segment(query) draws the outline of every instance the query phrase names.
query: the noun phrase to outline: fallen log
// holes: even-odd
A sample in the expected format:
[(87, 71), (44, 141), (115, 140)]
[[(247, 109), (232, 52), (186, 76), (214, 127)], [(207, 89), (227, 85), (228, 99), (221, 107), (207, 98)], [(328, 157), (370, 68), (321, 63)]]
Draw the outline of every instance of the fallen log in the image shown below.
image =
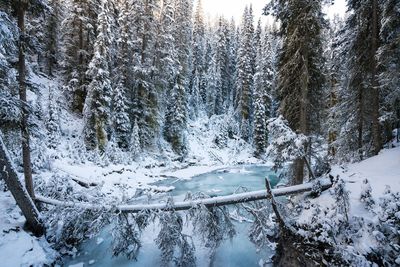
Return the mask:
[[(269, 194), (266, 190), (258, 190), (260, 191), (255, 191), (229, 195), (209, 198), (186, 201), (174, 202), (173, 207), (172, 207), (166, 203), (144, 204), (126, 205), (119, 205), (115, 206), (109, 205), (101, 205), (79, 202), (66, 202), (49, 198), (42, 196), (36, 196), (36, 200), (43, 203), (63, 207), (73, 207), (90, 210), (110, 209), (114, 209), (118, 212), (137, 213), (142, 211), (157, 210), (170, 210), (171, 208), (177, 211), (190, 209), (198, 205), (203, 205), (207, 207), (212, 207), (228, 205), (254, 201), (271, 198)], [(303, 193), (312, 191), (315, 184), (314, 182), (282, 188), (272, 189), (272, 193), (276, 197)], [(332, 181), (329, 179), (320, 179), (319, 182), (320, 182), (321, 190), (328, 190), (332, 185)]]
[(36, 207), (28, 192), (19, 179), (18, 175), (13, 165), (10, 157), (1, 137), (1, 132), (0, 135), (0, 176), (4, 181), (22, 212), (27, 222), (28, 228), (30, 228), (34, 234), (39, 236), (44, 233), (44, 228), (42, 223), (40, 220), (40, 216), (39, 212)]

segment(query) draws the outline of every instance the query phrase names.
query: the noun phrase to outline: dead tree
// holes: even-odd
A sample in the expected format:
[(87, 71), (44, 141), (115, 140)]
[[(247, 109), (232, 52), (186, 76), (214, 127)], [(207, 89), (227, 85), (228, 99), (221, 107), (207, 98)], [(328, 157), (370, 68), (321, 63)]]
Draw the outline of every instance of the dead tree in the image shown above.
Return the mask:
[(26, 219), (28, 228), (36, 235), (42, 235), (44, 231), (44, 228), (40, 220), (40, 215), (32, 199), (27, 191), (19, 179), (16, 171), (13, 165), (10, 157), (0, 135), (0, 176), (4, 181), (13, 196)]

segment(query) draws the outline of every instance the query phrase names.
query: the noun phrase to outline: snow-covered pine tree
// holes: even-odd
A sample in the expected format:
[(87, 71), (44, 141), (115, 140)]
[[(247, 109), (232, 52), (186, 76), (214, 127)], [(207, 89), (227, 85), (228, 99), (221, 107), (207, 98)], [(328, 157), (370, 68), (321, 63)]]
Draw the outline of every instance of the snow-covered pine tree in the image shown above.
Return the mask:
[(50, 87), (49, 89), (49, 93), (48, 118), (46, 126), (47, 128), (48, 137), (47, 144), (49, 148), (53, 149), (57, 148), (58, 145), (60, 141), (59, 139), (60, 137), (59, 114), (60, 110), (59, 109), (59, 102), (58, 104), (54, 93), (54, 87)]
[(59, 43), (61, 22), (63, 18), (63, 9), (64, 5), (60, 4), (60, 0), (50, 0), (49, 3), (50, 10), (49, 13), (49, 17), (47, 20), (46, 31), (46, 48), (45, 55), (47, 62), (47, 70), (48, 75), (53, 76), (54, 74), (54, 70), (58, 67), (58, 63), (60, 59), (60, 45)]
[(178, 76), (169, 101), (165, 117), (164, 136), (166, 140), (170, 143), (173, 149), (177, 154), (182, 155), (186, 154), (186, 138), (187, 110), (186, 106), (185, 97), (186, 92), (182, 80), (184, 79)]
[(193, 5), (191, 0), (175, 0), (175, 15), (174, 34), (174, 38), (176, 41), (177, 56), (180, 68), (179, 74), (180, 76), (181, 82), (187, 92), (189, 83), (191, 64), (190, 60), (191, 56), (191, 49), (192, 31), (193, 27), (192, 20)]
[(65, 19), (62, 23), (62, 38), (63, 54), (64, 58), (62, 63), (66, 88), (71, 92), (71, 106), (74, 111), (81, 113), (83, 109), (87, 92), (86, 88), (89, 82), (87, 75), (87, 69), (92, 56), (93, 56), (93, 46), (96, 36), (95, 37), (96, 11), (92, 10), (95, 5), (93, 0), (72, 0), (68, 6), (69, 9)]
[(98, 33), (94, 47), (94, 55), (88, 67), (87, 76), (91, 77), (91, 81), (87, 88), (88, 94), (85, 101), (84, 112), (84, 137), (86, 145), (90, 149), (98, 149), (103, 153), (108, 141), (108, 135), (110, 124), (110, 106), (109, 106), (112, 93), (112, 90), (109, 71), (109, 62), (110, 56), (109, 47), (111, 42), (110, 39), (110, 13), (105, 2), (103, 2), (101, 6), (101, 10), (98, 16)]
[(227, 96), (228, 100), (228, 110), (233, 108), (235, 92), (237, 72), (236, 70), (237, 62), (238, 37), (236, 24), (234, 19), (232, 18), (229, 24), (227, 39), (228, 67), (228, 72), (229, 74), (227, 78), (228, 80), (229, 95)]
[(134, 34), (133, 43), (133, 66), (134, 96), (132, 101), (133, 105), (132, 114), (133, 120), (137, 121), (140, 131), (139, 133), (142, 146), (148, 148), (153, 147), (158, 139), (159, 135), (159, 96), (155, 82), (152, 76), (154, 65), (153, 66), (156, 40), (157, 36), (156, 31), (158, 26), (154, 16), (159, 10), (159, 0), (139, 0), (133, 2), (131, 15), (133, 22), (132, 26)]
[(207, 88), (206, 109), (207, 113), (209, 117), (210, 117), (216, 114), (221, 114), (220, 112), (222, 108), (222, 102), (221, 79), (221, 75), (220, 68), (216, 59), (216, 55), (214, 51), (214, 55), (212, 58), (208, 69), (206, 78), (207, 82)]
[(194, 14), (193, 25), (193, 31), (191, 44), (192, 50), (192, 69), (190, 85), (191, 89), (189, 92), (189, 106), (193, 108), (190, 109), (190, 118), (197, 118), (199, 110), (203, 104), (201, 94), (205, 94), (206, 89), (203, 82), (204, 78), (206, 74), (205, 57), (206, 50), (205, 27), (203, 10), (202, 5), (202, 0), (198, 0), (197, 3)]
[(121, 82), (114, 88), (113, 97), (113, 120), (115, 135), (115, 140), (119, 148), (124, 150), (128, 149), (131, 130), (131, 125), (129, 117), (126, 93), (126, 89)]
[[(341, 111), (342, 131), (347, 134), (340, 134), (338, 140), (341, 145), (338, 149), (343, 150), (342, 155), (350, 154), (356, 152), (358, 161), (367, 156), (378, 153), (381, 148), (381, 133), (379, 121), (379, 98), (376, 55), (379, 44), (379, 21), (378, 17), (380, 12), (379, 8), (378, 1), (374, 0), (363, 1), (357, 0), (349, 0), (348, 7), (351, 13), (346, 21), (345, 30), (343, 36), (345, 44), (344, 52), (347, 60), (346, 64), (347, 72), (344, 78), (344, 85), (347, 89), (342, 92), (340, 101)], [(347, 152), (346, 151), (348, 147), (354, 148)]]
[(397, 128), (397, 140), (400, 135), (400, 51), (400, 2), (395, 0), (388, 0), (381, 3), (382, 8), (381, 21), (380, 36), (382, 43), (378, 51), (378, 63), (381, 71), (379, 76), (380, 86), (381, 86), (382, 102), (381, 106), (382, 112), (381, 121), (385, 122), (386, 142), (392, 139), (392, 129)]
[(192, 38), (192, 23), (191, 19), (192, 15), (192, 2), (187, 0), (177, 0), (175, 3), (175, 9), (173, 29), (173, 37), (175, 41), (177, 64), (178, 64), (176, 76), (174, 79), (174, 87), (167, 96), (170, 100), (168, 104), (165, 116), (164, 135), (165, 139), (171, 144), (174, 151), (179, 154), (182, 155), (186, 153), (186, 137), (187, 119), (188, 109), (187, 111), (188, 97), (187, 93), (190, 86), (191, 65), (190, 67), (191, 49), (190, 47)]
[(229, 75), (230, 77), (229, 68), (229, 47), (227, 42), (229, 30), (227, 21), (222, 17), (220, 17), (218, 23), (216, 35), (215, 59), (219, 68), (220, 76), (220, 95), (221, 99), (217, 99), (216, 114), (219, 115), (225, 113), (229, 106), (230, 91), (229, 84)]
[(265, 103), (265, 86), (268, 81), (264, 80), (265, 76), (263, 74), (265, 61), (264, 57), (263, 48), (261, 41), (261, 24), (259, 20), (257, 30), (258, 40), (259, 41), (255, 42), (257, 49), (256, 68), (256, 72), (254, 76), (254, 116), (253, 141), (255, 148), (255, 155), (259, 157), (265, 152), (267, 141), (267, 134), (266, 123), (267, 113), (266, 111), (267, 103)]
[(133, 159), (135, 159), (137, 155), (141, 152), (141, 146), (139, 133), (139, 129), (137, 121), (135, 121), (133, 125), (133, 127), (129, 142), (129, 150), (132, 154), (133, 155)]
[(339, 16), (335, 16), (333, 20), (330, 21), (330, 26), (326, 35), (326, 50), (327, 70), (328, 74), (327, 81), (327, 90), (326, 94), (327, 102), (327, 119), (324, 125), (326, 132), (328, 143), (328, 155), (332, 158), (336, 157), (338, 143), (336, 141), (340, 130), (339, 119), (338, 115), (340, 112), (338, 103), (339, 99), (339, 95), (342, 85), (341, 80), (344, 75), (345, 69), (341, 67), (344, 65), (344, 60), (342, 57), (342, 50), (343, 46), (341, 42), (341, 32), (344, 21)]
[(237, 84), (235, 101), (235, 107), (236, 107), (240, 124), (242, 138), (248, 142), (251, 138), (251, 104), (254, 68), (254, 35), (253, 16), (251, 8), (246, 7), (243, 16), (242, 24), (240, 29), (239, 48), (237, 66)]
[[(0, 11), (0, 24), (4, 26), (0, 28), (0, 86), (2, 89), (0, 93), (0, 131), (1, 129), (6, 136), (17, 136), (14, 132), (15, 132), (20, 119), (20, 112), (19, 101), (17, 95), (17, 81), (13, 69), (13, 63), (18, 57), (18, 50), (17, 46), (18, 34), (18, 30), (17, 26), (13, 21), (10, 16), (2, 11)], [(13, 131), (14, 134), (6, 134), (9, 130)], [(5, 143), (8, 140), (4, 140)]]
[(118, 29), (117, 50), (118, 58), (116, 62), (117, 67), (117, 71), (116, 75), (117, 77), (116, 82), (124, 87), (126, 96), (130, 101), (133, 95), (131, 91), (133, 86), (132, 75), (133, 72), (132, 67), (132, 52), (134, 48), (132, 43), (133, 37), (132, 23), (131, 14), (131, 0), (122, 0), (118, 2), (118, 11), (119, 11), (117, 19)]
[(160, 111), (164, 114), (168, 103), (168, 99), (174, 86), (174, 80), (179, 70), (179, 67), (177, 59), (176, 42), (174, 38), (174, 16), (175, 12), (173, 0), (164, 0), (160, 13), (160, 24), (155, 56), (155, 67), (158, 71), (158, 73), (154, 73), (154, 78), (159, 88), (158, 91), (162, 93), (162, 96), (159, 102)]
[[(280, 101), (280, 112), (288, 121), (291, 128), (296, 131), (305, 135), (308, 135), (318, 130), (320, 121), (319, 115), (322, 107), (320, 103), (322, 96), (322, 89), (324, 82), (322, 54), (322, 43), (321, 34), (322, 28), (325, 22), (322, 10), (322, 0), (293, 1), (285, 0), (273, 0), (268, 4), (267, 9), (281, 21), (281, 33), (283, 36), (283, 45), (278, 66), (278, 81), (277, 85), (278, 97)], [(293, 183), (298, 184), (303, 183), (304, 173), (304, 159), (296, 159), (293, 165), (294, 172)], [(311, 147), (311, 143), (306, 146)]]

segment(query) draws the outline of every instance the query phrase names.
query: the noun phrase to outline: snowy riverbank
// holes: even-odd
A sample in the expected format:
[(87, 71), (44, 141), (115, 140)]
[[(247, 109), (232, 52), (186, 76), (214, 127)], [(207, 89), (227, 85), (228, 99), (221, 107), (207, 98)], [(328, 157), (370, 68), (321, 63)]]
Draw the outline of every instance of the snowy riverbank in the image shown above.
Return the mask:
[[(103, 191), (118, 193), (115, 189), (115, 184), (126, 184), (133, 195), (138, 188), (162, 191), (164, 189), (152, 187), (152, 183), (170, 176), (185, 179), (204, 173), (221, 169), (221, 171), (229, 166), (224, 165), (192, 166), (183, 169), (164, 167), (147, 168), (143, 165), (121, 166), (110, 165), (106, 168), (92, 164), (78, 165), (67, 165), (61, 161), (54, 163), (53, 172), (68, 173), (88, 182), (103, 184)], [(372, 197), (376, 199), (382, 196), (388, 185), (394, 193), (400, 191), (400, 147), (383, 151), (377, 156), (358, 163), (350, 164), (346, 166), (333, 166), (332, 175), (339, 175), (346, 183), (346, 188), (349, 192), (350, 200), (350, 217), (356, 216), (361, 217), (366, 221), (374, 219), (359, 200), (363, 187), (363, 180), (368, 179), (372, 189)], [(43, 238), (37, 238), (22, 230), (23, 218), (9, 192), (0, 191), (0, 209), (4, 211), (0, 217), (0, 258), (5, 259), (4, 266), (40, 266), (53, 261), (57, 255)], [(367, 252), (375, 241), (369, 235), (359, 241), (361, 242), (354, 244), (355, 251)], [(334, 204), (330, 191), (324, 193), (317, 199), (311, 200), (311, 203), (318, 204), (323, 208)], [(311, 217), (312, 208), (300, 215), (299, 222), (307, 222)], [(49, 178), (51, 173), (42, 175)], [(241, 168), (235, 168), (240, 172)]]

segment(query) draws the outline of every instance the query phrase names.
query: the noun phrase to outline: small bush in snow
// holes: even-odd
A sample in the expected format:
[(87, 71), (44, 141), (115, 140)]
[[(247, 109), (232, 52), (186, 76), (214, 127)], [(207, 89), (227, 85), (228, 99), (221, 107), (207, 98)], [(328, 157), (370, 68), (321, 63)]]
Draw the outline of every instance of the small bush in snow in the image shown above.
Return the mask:
[(371, 211), (373, 210), (375, 203), (374, 199), (372, 197), (372, 189), (368, 179), (364, 179), (366, 180), (363, 180), (362, 189), (360, 197), (360, 201), (365, 204), (366, 208)]

